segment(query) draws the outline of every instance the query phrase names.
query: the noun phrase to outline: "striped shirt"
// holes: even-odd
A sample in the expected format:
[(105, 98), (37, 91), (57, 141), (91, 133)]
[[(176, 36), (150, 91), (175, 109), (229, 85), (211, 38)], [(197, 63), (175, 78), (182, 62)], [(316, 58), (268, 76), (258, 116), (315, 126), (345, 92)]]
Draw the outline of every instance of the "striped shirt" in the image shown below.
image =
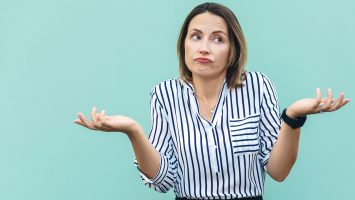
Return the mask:
[[(152, 124), (148, 139), (160, 153), (161, 157), (159, 170), (155, 178), (149, 179), (140, 171), (141, 178), (146, 185), (159, 192), (166, 192), (172, 187), (177, 197), (181, 197), (201, 199), (226, 199), (259, 196), (263, 194), (266, 166), (272, 148), (277, 139), (281, 125), (278, 102), (275, 88), (268, 78), (264, 74), (257, 72), (247, 72), (242, 87), (228, 88), (225, 80), (211, 121), (206, 120), (200, 115), (198, 102), (194, 92), (193, 85), (180, 79), (167, 80), (155, 86), (151, 92), (151, 116)], [(139, 169), (135, 158), (135, 165)]]

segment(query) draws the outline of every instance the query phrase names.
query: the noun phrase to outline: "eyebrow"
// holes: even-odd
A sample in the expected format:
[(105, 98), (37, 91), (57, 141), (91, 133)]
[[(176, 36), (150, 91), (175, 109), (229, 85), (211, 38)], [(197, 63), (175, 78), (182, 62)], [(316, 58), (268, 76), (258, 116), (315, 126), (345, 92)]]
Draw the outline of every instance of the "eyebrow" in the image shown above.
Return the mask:
[[(221, 33), (225, 35), (226, 37), (227, 35), (224, 31), (216, 30), (218, 31), (213, 31), (212, 34), (219, 33)], [(193, 31), (197, 31), (196, 32), (202, 33), (202, 31), (198, 29), (193, 29), (189, 32)]]

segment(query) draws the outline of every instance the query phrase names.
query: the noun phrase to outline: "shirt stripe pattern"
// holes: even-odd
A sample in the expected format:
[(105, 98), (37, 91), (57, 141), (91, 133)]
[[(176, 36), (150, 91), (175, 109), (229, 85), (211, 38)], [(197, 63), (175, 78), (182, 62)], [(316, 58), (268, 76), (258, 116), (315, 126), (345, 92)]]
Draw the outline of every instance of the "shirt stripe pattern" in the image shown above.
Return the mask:
[[(149, 140), (161, 155), (159, 171), (155, 177), (150, 179), (140, 172), (144, 184), (159, 192), (166, 192), (173, 187), (176, 196), (199, 199), (226, 199), (259, 196), (263, 194), (266, 169), (266, 165), (273, 146), (277, 139), (281, 125), (280, 115), (275, 87), (264, 74), (257, 72), (247, 72), (242, 87), (228, 88), (225, 81), (222, 89), (211, 121), (205, 120), (199, 113), (199, 106), (194, 93), (193, 85), (178, 79), (164, 81), (154, 87), (151, 93), (151, 130), (149, 134)], [(134, 164), (139, 169), (138, 162), (134, 159)]]

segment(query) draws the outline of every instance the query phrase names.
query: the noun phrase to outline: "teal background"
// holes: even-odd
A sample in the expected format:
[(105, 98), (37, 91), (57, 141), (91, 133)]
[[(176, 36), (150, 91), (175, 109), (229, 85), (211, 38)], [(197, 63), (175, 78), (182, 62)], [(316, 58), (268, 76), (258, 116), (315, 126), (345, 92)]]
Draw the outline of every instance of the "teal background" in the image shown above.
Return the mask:
[[(160, 194), (144, 186), (133, 163), (134, 154), (126, 136), (120, 133), (106, 133), (91, 131), (73, 123), (77, 112), (82, 112), (88, 116), (93, 105), (106, 110), (109, 115), (120, 114), (129, 116), (139, 121), (147, 133), (150, 127), (149, 110), (149, 92), (158, 81), (178, 77), (176, 50), (176, 45), (179, 29), (190, 10), (203, 1), (190, 1), (184, 0), (162, 1), (66, 0), (0, 0), (0, 190), (0, 200), (45, 200), (78, 199), (82, 200), (111, 199), (173, 199), (172, 189), (168, 194)], [(281, 109), (301, 98), (315, 96), (315, 88), (320, 87), (324, 93), (329, 86), (337, 94), (343, 90), (350, 99), (354, 99), (355, 33), (355, 2), (350, 0), (300, 0), (296, 1), (274, 0), (263, 1), (251, 0), (236, 0), (232, 1), (216, 1), (226, 5), (235, 12), (244, 30), (249, 50), (248, 70), (265, 72), (277, 87)], [(346, 107), (334, 113), (311, 116), (303, 128), (298, 159), (289, 177), (281, 183), (266, 178), (264, 200), (296, 199), (352, 199), (355, 176), (354, 142), (355, 136), (352, 126), (354, 118), (354, 103), (350, 102)]]

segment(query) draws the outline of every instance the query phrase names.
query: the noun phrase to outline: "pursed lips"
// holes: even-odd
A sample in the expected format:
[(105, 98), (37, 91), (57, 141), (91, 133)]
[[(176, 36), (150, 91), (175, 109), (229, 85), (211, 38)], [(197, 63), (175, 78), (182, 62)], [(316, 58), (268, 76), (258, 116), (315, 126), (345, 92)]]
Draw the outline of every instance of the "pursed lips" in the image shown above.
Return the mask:
[(213, 61), (211, 59), (202, 57), (200, 57), (193, 60), (201, 63), (210, 63)]

